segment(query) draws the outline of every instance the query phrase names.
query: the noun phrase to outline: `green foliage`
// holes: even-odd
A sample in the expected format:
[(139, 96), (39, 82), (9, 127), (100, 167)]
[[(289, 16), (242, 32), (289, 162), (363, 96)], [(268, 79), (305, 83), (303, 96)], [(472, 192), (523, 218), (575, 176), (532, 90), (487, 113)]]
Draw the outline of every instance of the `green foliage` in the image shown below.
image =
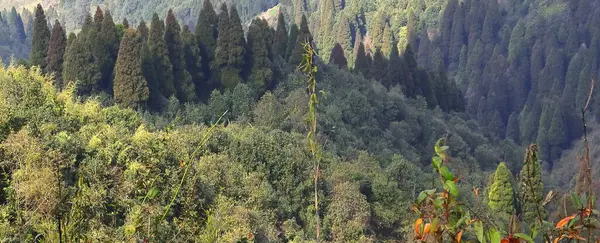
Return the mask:
[(234, 6), (228, 13), (228, 7), (224, 4), (222, 4), (219, 16), (218, 36), (215, 53), (215, 61), (212, 66), (212, 70), (220, 73), (219, 77), (223, 86), (228, 89), (232, 89), (242, 80), (240, 75), (245, 63), (246, 45), (243, 31), (237, 10)]
[(544, 209), (542, 204), (544, 199), (544, 185), (542, 180), (541, 165), (537, 153), (537, 146), (531, 145), (527, 151), (523, 163), (523, 167), (520, 173), (519, 199), (521, 204), (524, 221), (531, 224), (539, 219), (545, 220), (546, 212)]
[(289, 57), (289, 63), (293, 65), (299, 65), (303, 59), (304, 49), (303, 43), (313, 43), (313, 37), (309, 30), (308, 23), (306, 16), (302, 16), (302, 18), (296, 39), (295, 43), (292, 45), (293, 49)]
[(267, 39), (270, 31), (268, 25), (264, 20), (258, 19), (254, 19), (249, 28), (247, 39), (247, 45), (246, 49), (249, 57), (248, 70), (249, 72), (248, 81), (255, 90), (262, 92), (266, 90), (267, 88), (272, 86), (272, 82), (274, 77), (272, 69), (273, 65), (269, 56), (269, 51), (270, 47), (269, 43), (271, 40)]
[(144, 106), (149, 97), (149, 93), (148, 84), (143, 75), (142, 62), (141, 55), (142, 41), (139, 33), (135, 30), (128, 29), (126, 31), (120, 47), (115, 69), (114, 89), (114, 98), (116, 103), (124, 107), (136, 109)]
[(67, 39), (65, 30), (61, 26), (60, 22), (56, 21), (53, 26), (52, 31), (51, 37), (49, 41), (48, 50), (46, 60), (47, 65), (45, 71), (46, 73), (50, 74), (54, 74), (56, 83), (55, 84), (56, 87), (61, 88), (62, 86), (62, 76), (64, 57), (66, 49), (67, 43)]
[(217, 32), (218, 20), (217, 15), (210, 0), (205, 0), (196, 24), (196, 28), (195, 33), (201, 53), (203, 70), (208, 79), (210, 76), (210, 68), (214, 59), (214, 54), (216, 46)]
[(29, 58), (30, 62), (32, 66), (40, 66), (41, 70), (46, 68), (46, 58), (48, 47), (48, 43), (51, 35), (50, 31), (48, 27), (46, 16), (42, 7), (39, 3), (36, 8), (34, 21), (33, 25), (32, 42), (31, 47), (32, 45), (31, 52)]
[(187, 69), (185, 49), (181, 34), (181, 28), (177, 20), (174, 15), (172, 10), (169, 10), (165, 21), (166, 23), (166, 27), (164, 37), (168, 52), (168, 56), (173, 68), (173, 77), (176, 93), (176, 97), (182, 102), (187, 102), (195, 100), (195, 94), (196, 90), (191, 76)]
[(164, 23), (160, 19), (157, 14), (153, 14), (148, 44), (149, 50), (152, 55), (152, 60), (158, 83), (159, 90), (162, 95), (167, 98), (176, 95), (173, 72), (173, 66), (170, 60), (168, 46), (165, 38)]
[(273, 50), (275, 54), (285, 58), (287, 51), (286, 53), (288, 41), (288, 30), (286, 26), (285, 18), (282, 12), (279, 12), (276, 30), (275, 35), (275, 37), (273, 41)]
[(489, 198), (488, 204), (490, 208), (496, 212), (501, 213), (505, 216), (512, 215), (514, 211), (512, 179), (511, 173), (505, 163), (501, 162), (498, 166), (494, 175), (494, 179), (493, 184), (490, 185)]

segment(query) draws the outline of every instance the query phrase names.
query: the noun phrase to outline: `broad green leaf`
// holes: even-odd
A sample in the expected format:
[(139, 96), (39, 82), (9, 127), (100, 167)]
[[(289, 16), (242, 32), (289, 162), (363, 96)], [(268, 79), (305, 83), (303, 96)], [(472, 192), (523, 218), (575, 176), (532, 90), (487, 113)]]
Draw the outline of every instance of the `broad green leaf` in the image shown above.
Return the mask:
[(152, 199), (154, 199), (157, 195), (158, 197), (159, 191), (158, 187), (155, 186), (153, 187), (149, 190), (147, 194), (147, 198), (151, 200)]
[(433, 165), (436, 170), (439, 170), (442, 163), (442, 158), (441, 158), (437, 156), (436, 156), (432, 158)]
[(446, 199), (442, 197), (438, 197), (434, 202), (434, 205), (436, 209), (440, 209), (445, 200)]
[(522, 233), (515, 233), (514, 236), (518, 238), (526, 241), (532, 243), (534, 243), (534, 241), (529, 235)]
[(486, 237), (485, 239), (484, 234), (483, 225), (481, 221), (477, 221), (474, 223), (474, 227), (476, 231), (477, 237), (480, 243), (486, 243)]
[(427, 190), (420, 192), (418, 197), (417, 199), (417, 203), (419, 203), (423, 202), (423, 200), (429, 196), (433, 195), (435, 193), (436, 189), (430, 189), (432, 190)]
[(491, 243), (501, 243), (501, 236), (500, 231), (499, 233), (496, 229), (492, 229), (488, 231), (488, 235)]
[(448, 191), (452, 196), (457, 197), (458, 197), (458, 189), (454, 181), (446, 181), (444, 184), (444, 189)]
[(443, 178), (447, 181), (453, 181), (455, 177), (454, 176), (449, 170), (448, 167), (444, 166), (442, 166), (440, 170), (440, 172)]
[(572, 192), (571, 195), (571, 199), (574, 206), (578, 209), (584, 208), (583, 207), (582, 203), (578, 195), (574, 192)]

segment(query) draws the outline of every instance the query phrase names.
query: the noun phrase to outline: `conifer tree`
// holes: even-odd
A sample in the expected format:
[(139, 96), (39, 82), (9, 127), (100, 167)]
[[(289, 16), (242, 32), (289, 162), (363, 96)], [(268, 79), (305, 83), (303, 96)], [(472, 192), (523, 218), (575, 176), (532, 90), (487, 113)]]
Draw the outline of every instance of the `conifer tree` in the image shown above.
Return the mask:
[(519, 186), (519, 192), (520, 194), (519, 198), (523, 214), (523, 219), (528, 223), (532, 223), (538, 220), (539, 216), (545, 219), (546, 213), (542, 205), (542, 203), (544, 196), (544, 185), (541, 176), (541, 164), (538, 157), (538, 149), (536, 145), (531, 145), (527, 150), (525, 156), (522, 169), (519, 176), (520, 181)]
[(464, 12), (462, 4), (459, 4), (456, 9), (454, 13), (452, 24), (452, 34), (449, 49), (448, 59), (450, 64), (456, 64), (459, 62), (460, 52), (462, 47), (465, 42), (464, 21)]
[(202, 59), (200, 54), (201, 52), (196, 38), (187, 25), (183, 29), (181, 36), (183, 44), (183, 51), (185, 59), (186, 67), (192, 78), (196, 90), (196, 96), (199, 97), (203, 94), (206, 87), (204, 87), (203, 80), (204, 76), (202, 68)]
[(102, 77), (100, 85), (104, 90), (110, 91), (112, 88), (113, 73), (115, 64), (118, 54), (120, 43), (119, 37), (111, 14), (107, 9), (104, 13), (103, 19), (99, 28), (99, 32), (94, 45), (94, 56), (98, 66), (102, 74)]
[(167, 99), (176, 94), (173, 77), (173, 67), (169, 58), (169, 51), (164, 36), (164, 24), (155, 12), (152, 19), (148, 43), (149, 50), (152, 55), (152, 61), (158, 82), (158, 86), (161, 93)]
[(16, 7), (12, 7), (10, 13), (8, 17), (8, 22), (10, 34), (12, 36), (17, 40), (21, 41), (22, 42), (26, 40), (27, 39), (27, 35), (26, 35), (22, 17), (17, 12), (15, 8)]
[[(333, 0), (321, 0), (322, 6), (319, 8), (320, 12), (320, 19), (318, 27), (318, 39), (319, 47), (322, 53), (330, 53), (334, 45), (334, 37), (332, 34), (332, 30), (334, 22), (334, 5)], [(328, 59), (324, 61), (329, 61)], [(327, 58), (327, 56), (324, 57)]]
[[(370, 57), (366, 55), (365, 48), (363, 42), (361, 41), (362, 42), (358, 42), (354, 45), (358, 46), (356, 56), (354, 68), (354, 72), (363, 74), (363, 76), (368, 77), (370, 68)], [(357, 40), (361, 40), (358, 37)], [(359, 36), (359, 34), (356, 35)]]
[(176, 94), (179, 101), (184, 102), (195, 100), (195, 88), (190, 73), (186, 70), (187, 66), (185, 62), (185, 54), (183, 48), (183, 43), (181, 37), (181, 28), (171, 8), (169, 10), (166, 18), (165, 41), (167, 45), (169, 59), (173, 68), (173, 75)]
[(197, 21), (195, 33), (201, 53), (200, 52), (201, 57), (203, 70), (205, 79), (209, 80), (211, 75), (210, 70), (211, 64), (214, 60), (215, 51), (216, 45), (217, 34), (218, 18), (216, 13), (210, 0), (205, 0)]
[(330, 63), (334, 64), (340, 68), (341, 69), (346, 69), (348, 64), (348, 62), (346, 58), (344, 53), (344, 49), (342, 47), (339, 43), (336, 43), (330, 55)]
[(562, 151), (568, 143), (568, 133), (567, 135), (568, 128), (564, 121), (564, 112), (561, 105), (558, 105), (555, 110), (550, 127), (548, 131), (548, 140), (551, 147), (550, 156), (551, 161), (555, 161), (559, 159)]
[(278, 19), (277, 26), (275, 36), (273, 50), (275, 54), (280, 56), (284, 58), (286, 53), (288, 41), (288, 31), (287, 31), (285, 19), (283, 14), (281, 10), (278, 15)]
[(217, 40), (217, 44), (215, 52), (215, 61), (212, 69), (220, 72), (219, 76), (222, 83), (225, 88), (232, 89), (239, 83), (242, 81), (241, 76), (241, 71), (244, 66), (245, 48), (245, 40), (240, 18), (235, 7), (232, 7), (228, 15), (227, 10), (227, 6), (223, 3), (219, 17), (219, 35)]
[(430, 42), (426, 28), (423, 28), (423, 30), (419, 38), (418, 58), (417, 61), (419, 66), (426, 66), (429, 62)]
[(405, 87), (404, 76), (402, 65), (402, 60), (399, 54), (398, 48), (392, 48), (389, 59), (388, 64), (387, 73), (383, 83), (388, 88), (394, 85), (398, 85), (403, 88)]
[(290, 28), (290, 33), (288, 39), (286, 52), (285, 56), (285, 60), (289, 60), (295, 47), (296, 43), (298, 39), (299, 30), (296, 24), (292, 24)]
[(554, 108), (546, 103), (543, 107), (539, 121), (539, 124), (536, 141), (539, 147), (539, 158), (545, 161), (550, 161), (551, 147), (549, 140), (549, 131), (551, 127), (554, 113)]
[(390, 27), (386, 25), (383, 32), (383, 37), (381, 49), (381, 54), (382, 52), (383, 57), (388, 58), (393, 48), (397, 48), (397, 45), (394, 45), (395, 41), (394, 40), (393, 34)]
[(100, 7), (101, 6), (97, 6), (96, 11), (93, 18), (94, 22), (94, 23), (97, 27), (99, 29), (103, 22), (104, 16), (104, 14)]
[(507, 125), (505, 138), (510, 139), (512, 139), (517, 145), (520, 141), (520, 134), (518, 116), (516, 112), (513, 112), (509, 117)]
[(383, 81), (387, 74), (387, 62), (381, 50), (377, 50), (374, 55), (373, 58), (373, 63), (371, 66), (371, 70), (369, 71), (370, 75), (370, 77), (378, 81)]
[(116, 103), (123, 107), (136, 109), (144, 106), (149, 97), (149, 90), (147, 82), (144, 77), (142, 69), (141, 56), (142, 39), (135, 29), (127, 29), (125, 33), (119, 49), (118, 57), (115, 68), (114, 93), (114, 98)]
[[(167, 102), (166, 98), (162, 95), (159, 89), (159, 81), (157, 75), (157, 71), (154, 66), (153, 57), (154, 55), (150, 51), (147, 41), (142, 40), (141, 53), (142, 70), (144, 78), (146, 79), (149, 91), (149, 96), (147, 104), (150, 109), (159, 111), (164, 107)], [(142, 38), (141, 33), (139, 38)]]
[(291, 55), (289, 59), (290, 64), (295, 65), (296, 65), (300, 64), (303, 56), (302, 55), (304, 52), (304, 45), (306, 42), (311, 43), (313, 42), (313, 38), (308, 26), (308, 22), (305, 15), (304, 17), (303, 15), (301, 22), (298, 34), (298, 36)]
[(513, 191), (511, 179), (511, 173), (505, 163), (501, 162), (495, 171), (493, 184), (491, 185), (489, 193), (489, 200), (488, 204), (490, 208), (496, 212), (502, 213), (506, 215), (512, 215), (514, 209), (513, 196)]
[(45, 60), (47, 52), (49, 39), (51, 34), (49, 29), (44, 11), (41, 5), (42, 4), (38, 4), (36, 9), (34, 22), (33, 27), (31, 51), (29, 61), (32, 66), (40, 66), (41, 70), (45, 70), (46, 66)]
[(248, 66), (249, 73), (250, 73), (248, 81), (252, 84), (253, 88), (261, 92), (265, 91), (268, 86), (270, 86), (273, 79), (273, 72), (271, 68), (272, 65), (269, 56), (267, 38), (267, 31), (269, 31), (268, 24), (261, 20), (255, 17), (250, 26), (248, 32), (248, 41), (247, 46), (249, 61)]
[[(420, 83), (418, 73), (418, 66), (416, 62), (412, 48), (409, 43), (406, 47), (404, 52), (403, 59), (405, 62), (408, 69), (407, 75), (411, 77), (406, 83), (406, 94), (410, 97), (414, 97), (422, 94), (421, 87), (422, 84)], [(437, 68), (442, 68), (441, 66)]]
[(67, 39), (65, 31), (62, 26), (57, 19), (54, 24), (49, 42), (48, 50), (46, 60), (47, 65), (45, 72), (48, 74), (53, 74), (55, 77), (55, 86), (61, 89), (62, 85), (62, 74), (64, 58), (65, 53), (67, 44)]
[(80, 35), (72, 41), (65, 53), (63, 68), (63, 79), (66, 84), (72, 83), (76, 83), (76, 89), (79, 94), (86, 95), (99, 90), (98, 84), (102, 77), (100, 70), (96, 63), (91, 49), (89, 43), (90, 43), (89, 38), (84, 32), (80, 32)]
[(440, 47), (442, 51), (443, 56), (441, 57), (446, 57), (449, 51), (451, 42), (452, 30), (453, 25), (452, 23), (455, 12), (458, 7), (458, 0), (449, 0), (444, 9), (442, 14), (441, 27), (441, 40)]
[(127, 18), (124, 18), (122, 24), (125, 29), (129, 29), (130, 26), (128, 21)]
[(141, 19), (141, 20), (137, 28), (137, 29), (139, 33), (143, 43), (146, 43), (149, 37), (149, 31), (150, 31), (145, 22), (144, 19)]
[(335, 35), (335, 40), (341, 47), (347, 60), (348, 64), (352, 65), (354, 62), (353, 48), (352, 45), (353, 37), (351, 33), (351, 29), (350, 22), (346, 14), (341, 13), (339, 19), (334, 27)]

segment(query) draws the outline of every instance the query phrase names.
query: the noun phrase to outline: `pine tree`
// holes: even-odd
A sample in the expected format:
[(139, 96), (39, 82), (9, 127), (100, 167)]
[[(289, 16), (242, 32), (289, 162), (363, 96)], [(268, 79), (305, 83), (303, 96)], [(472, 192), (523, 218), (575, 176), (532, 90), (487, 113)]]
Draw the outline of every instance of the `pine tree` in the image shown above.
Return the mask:
[(277, 27), (276, 30), (273, 50), (275, 54), (280, 56), (284, 58), (286, 55), (287, 46), (288, 38), (288, 33), (284, 16), (281, 10), (280, 11), (278, 17)]
[(53, 74), (55, 77), (55, 86), (61, 89), (62, 85), (62, 74), (64, 58), (65, 53), (67, 44), (67, 39), (65, 31), (62, 26), (58, 20), (56, 20), (53, 26), (51, 37), (49, 41), (48, 51), (46, 57), (46, 62), (47, 64), (45, 72), (48, 74)]
[(490, 208), (496, 212), (502, 213), (506, 215), (512, 215), (514, 209), (513, 196), (513, 191), (511, 179), (511, 173), (505, 163), (501, 162), (497, 168), (494, 175), (494, 181), (490, 189), (489, 196), (489, 200), (488, 204)]
[(554, 112), (554, 108), (546, 103), (543, 107), (539, 121), (539, 124), (536, 141), (540, 149), (539, 156), (543, 161), (550, 161), (551, 148), (550, 144), (548, 131), (550, 130), (552, 123)]
[(137, 28), (137, 29), (139, 33), (143, 43), (146, 43), (149, 37), (149, 31), (150, 31), (146, 24), (146, 22), (142, 19), (139, 24)]
[(451, 42), (452, 30), (453, 25), (452, 23), (455, 13), (455, 12), (458, 7), (458, 0), (450, 0), (445, 7), (442, 14), (441, 27), (441, 41), (440, 45), (444, 61), (449, 51)]
[(405, 74), (401, 71), (403, 70), (401, 67), (403, 62), (399, 54), (398, 48), (392, 48), (389, 59), (386, 78), (383, 83), (386, 87), (390, 88), (394, 85), (399, 85), (404, 88), (405, 86), (405, 82), (404, 78)]
[(187, 66), (185, 62), (185, 54), (183, 48), (183, 43), (181, 39), (181, 29), (179, 24), (173, 13), (172, 9), (169, 9), (166, 19), (166, 26), (164, 38), (167, 45), (169, 59), (173, 68), (174, 83), (178, 100), (182, 102), (187, 102), (195, 100), (195, 88), (190, 73), (186, 70)]
[[(418, 67), (413, 53), (412, 48), (409, 43), (406, 47), (404, 52), (403, 59), (407, 65), (408, 71), (406, 72), (410, 77), (406, 83), (406, 94), (410, 97), (414, 97), (422, 94), (421, 87), (422, 84), (419, 79), (418, 72)], [(439, 70), (443, 67), (438, 67)]]
[(294, 48), (291, 55), (289, 59), (289, 63), (293, 65), (297, 65), (301, 63), (304, 51), (304, 44), (308, 42), (312, 44), (313, 40), (312, 34), (311, 34), (308, 26), (308, 22), (305, 15), (304, 17), (303, 15), (299, 30), (297, 39), (295, 45), (294, 43)]
[(21, 42), (25, 41), (27, 39), (27, 35), (26, 35), (22, 17), (19, 15), (14, 7), (12, 7), (10, 13), (8, 17), (9, 32), (12, 37)]
[[(154, 66), (153, 57), (153, 53), (151, 53), (147, 42), (142, 40), (141, 54), (142, 70), (144, 78), (146, 79), (149, 91), (149, 96), (147, 104), (150, 109), (159, 111), (167, 104), (167, 100), (161, 93), (159, 89), (159, 81), (157, 75), (157, 71)], [(139, 38), (142, 38), (141, 33)]]
[(199, 97), (205, 93), (204, 89), (207, 89), (204, 84), (203, 81), (204, 76), (202, 67), (201, 52), (196, 38), (187, 25), (183, 29), (181, 36), (183, 44), (183, 51), (187, 70), (190, 74), (192, 78), (194, 85), (196, 89), (196, 96)]
[(102, 77), (100, 86), (105, 90), (110, 91), (113, 86), (112, 84), (114, 67), (117, 59), (120, 42), (118, 34), (110, 12), (107, 9), (104, 13), (103, 20), (100, 26), (100, 31), (96, 39), (94, 56), (102, 74)]
[(352, 42), (353, 38), (352, 37), (351, 31), (350, 21), (346, 15), (342, 13), (340, 16), (338, 21), (334, 27), (336, 44), (338, 42), (341, 47), (349, 65), (350, 68), (354, 63), (354, 55), (352, 55), (353, 51)]
[(38, 4), (36, 9), (35, 18), (33, 25), (32, 41), (31, 50), (29, 61), (32, 66), (40, 66), (41, 70), (45, 70), (46, 66), (45, 60), (47, 52), (49, 39), (51, 34), (49, 29), (44, 11), (41, 5), (42, 4)]
[(255, 18), (250, 25), (248, 32), (247, 54), (249, 58), (248, 69), (250, 74), (248, 80), (254, 89), (262, 92), (266, 90), (266, 88), (270, 86), (273, 79), (273, 72), (271, 68), (272, 65), (269, 56), (267, 39), (267, 35), (265, 32), (269, 31), (268, 24), (261, 19)]
[(546, 213), (542, 205), (542, 203), (544, 196), (544, 187), (541, 175), (541, 165), (538, 156), (538, 149), (536, 145), (531, 145), (527, 150), (525, 155), (523, 167), (520, 173), (519, 180), (520, 178), (519, 191), (520, 195), (519, 197), (523, 213), (523, 219), (528, 223), (532, 223), (538, 220), (539, 217), (545, 220)]
[(298, 39), (299, 30), (296, 24), (292, 24), (292, 25), (290, 28), (290, 33), (288, 39), (286, 52), (285, 57), (286, 60), (289, 60), (295, 47), (296, 43)]
[(531, 65), (530, 69), (531, 89), (536, 93), (539, 91), (538, 84), (540, 82), (539, 79), (540, 74), (544, 67), (545, 63), (544, 56), (545, 58), (544, 50), (544, 46), (541, 40), (537, 40), (532, 48), (530, 61)]
[[(322, 6), (319, 8), (320, 12), (320, 21), (318, 27), (318, 39), (319, 47), (322, 53), (330, 53), (334, 45), (334, 37), (332, 34), (332, 30), (334, 22), (334, 5), (333, 0), (321, 0)], [(330, 61), (329, 59), (324, 61)]]
[(128, 21), (127, 18), (124, 18), (122, 24), (125, 29), (129, 29), (130, 26)]
[(419, 38), (418, 61), (417, 59), (417, 61), (419, 66), (427, 66), (429, 62), (430, 42), (426, 28), (423, 28), (423, 30)]
[(329, 60), (330, 60), (330, 63), (334, 64), (340, 68), (340, 69), (344, 69), (347, 68), (348, 62), (346, 58), (344, 53), (344, 49), (342, 47), (339, 43), (336, 43), (336, 44), (332, 50)]
[(393, 45), (397, 42), (394, 41), (393, 34), (390, 27), (387, 24), (384, 29), (381, 50), (382, 53), (385, 58), (389, 58), (389, 56), (392, 51), (392, 49), (396, 48), (397, 50), (397, 45)]
[(512, 139), (517, 145), (520, 141), (520, 134), (518, 116), (516, 112), (513, 112), (509, 117), (507, 125), (505, 138), (510, 139)]
[(456, 9), (453, 16), (451, 38), (449, 45), (448, 59), (449, 63), (455, 65), (459, 63), (460, 52), (462, 47), (465, 42), (464, 20), (465, 16), (464, 15), (463, 4), (459, 4)]
[(102, 77), (100, 70), (96, 63), (89, 44), (90, 43), (89, 38), (84, 32), (80, 32), (80, 35), (69, 44), (64, 57), (63, 72), (63, 79), (66, 84), (75, 83), (77, 92), (82, 95), (86, 95), (99, 90), (98, 84)]
[(239, 16), (235, 7), (230, 10), (229, 15), (227, 12), (227, 7), (224, 3), (221, 7), (221, 11), (219, 14), (219, 33), (215, 53), (215, 61), (212, 68), (220, 73), (220, 79), (224, 88), (233, 89), (236, 85), (242, 81), (241, 74), (242, 68), (244, 67), (245, 47), (245, 42), (244, 35)]
[(209, 0), (205, 0), (197, 21), (195, 33), (201, 53), (200, 53), (202, 61), (203, 72), (206, 80), (210, 80), (211, 74), (210, 72), (212, 63), (214, 59), (216, 44), (217, 34), (218, 18), (213, 6)]
[(502, 139), (505, 134), (504, 130), (505, 126), (503, 122), (499, 112), (495, 110), (494, 114), (491, 118), (490, 122), (489, 122), (487, 131), (488, 131), (496, 137)]
[(368, 77), (370, 68), (370, 62), (369, 58), (366, 54), (364, 45), (360, 36), (360, 33), (357, 32), (357, 36), (355, 46), (357, 49), (354, 68), (354, 72), (357, 73), (362, 73), (364, 77)]
[(567, 135), (568, 128), (564, 121), (564, 113), (561, 105), (558, 105), (555, 110), (550, 127), (548, 131), (548, 140), (551, 147), (550, 156), (551, 161), (556, 161), (559, 159), (563, 149), (567, 147), (568, 143), (568, 133)]
[(169, 51), (164, 36), (164, 24), (155, 12), (152, 19), (150, 33), (148, 42), (149, 50), (152, 55), (152, 60), (158, 83), (159, 90), (164, 97), (169, 98), (176, 93), (173, 77), (173, 67), (169, 58)]
[(103, 12), (100, 7), (101, 6), (97, 6), (96, 11), (94, 15), (94, 23), (97, 27), (99, 30), (103, 22), (104, 16)]
[(373, 58), (373, 63), (371, 66), (371, 70), (369, 71), (371, 78), (381, 82), (382, 81), (386, 78), (387, 72), (387, 62), (381, 50), (377, 50), (374, 55)]
[(135, 29), (127, 29), (125, 33), (119, 49), (118, 57), (115, 68), (114, 93), (114, 98), (116, 103), (123, 107), (136, 109), (144, 106), (149, 97), (149, 90), (147, 82), (143, 75), (141, 59), (141, 55), (142, 39)]

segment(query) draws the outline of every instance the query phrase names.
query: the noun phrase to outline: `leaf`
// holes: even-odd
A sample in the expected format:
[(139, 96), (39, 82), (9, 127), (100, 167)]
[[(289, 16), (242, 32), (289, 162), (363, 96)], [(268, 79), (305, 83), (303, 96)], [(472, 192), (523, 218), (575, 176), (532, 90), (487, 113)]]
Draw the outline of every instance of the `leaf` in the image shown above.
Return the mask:
[(420, 192), (418, 197), (417, 198), (417, 203), (421, 203), (423, 200), (429, 196), (433, 195), (435, 193), (436, 189), (430, 189), (432, 190), (427, 190)]
[(453, 181), (454, 179), (454, 175), (450, 172), (448, 167), (444, 166), (442, 166), (440, 170), (440, 172), (443, 178), (447, 181)]
[(430, 228), (432, 229), (430, 230), (432, 234), (435, 234), (437, 232), (438, 222), (438, 218), (435, 218), (431, 224)]
[(574, 205), (577, 209), (579, 209), (583, 208), (582, 202), (581, 201), (578, 195), (574, 192), (572, 192), (571, 195), (571, 200)]
[(573, 215), (566, 217), (561, 220), (556, 224), (556, 228), (558, 229), (562, 228), (569, 223), (569, 221), (573, 219), (574, 217), (575, 219), (575, 215)]
[(500, 232), (499, 232), (495, 229), (491, 229), (488, 233), (489, 238), (491, 243), (501, 243), (501, 237)]
[(424, 219), (420, 218), (415, 221), (414, 229), (415, 235), (419, 236), (420, 239), (421, 233), (421, 226), (423, 222), (423, 220)]
[(436, 156), (432, 158), (433, 165), (436, 170), (439, 170), (442, 163), (443, 162), (441, 157)]
[(486, 240), (484, 236), (483, 225), (481, 221), (477, 221), (474, 223), (475, 231), (476, 229), (477, 239), (478, 239), (480, 243), (486, 243)]
[(514, 236), (520, 239), (527, 241), (527, 242), (534, 243), (534, 241), (529, 235), (521, 233), (515, 233)]
[(126, 226), (125, 224), (124, 232), (125, 230), (125, 235), (130, 236), (134, 235), (136, 232), (136, 228), (135, 226), (131, 224), (127, 224)]
[(456, 239), (456, 241), (459, 243), (461, 242), (463, 232), (461, 231), (457, 234)]
[(428, 224), (425, 224), (423, 232), (423, 235), (427, 235), (430, 231), (431, 224), (430, 223), (426, 223)]
[(444, 189), (448, 191), (452, 196), (457, 197), (458, 197), (458, 190), (456, 184), (452, 181), (446, 181), (444, 184)]
[(159, 194), (159, 190), (158, 187), (155, 186), (151, 188), (148, 192), (146, 196), (149, 199), (153, 199)]

